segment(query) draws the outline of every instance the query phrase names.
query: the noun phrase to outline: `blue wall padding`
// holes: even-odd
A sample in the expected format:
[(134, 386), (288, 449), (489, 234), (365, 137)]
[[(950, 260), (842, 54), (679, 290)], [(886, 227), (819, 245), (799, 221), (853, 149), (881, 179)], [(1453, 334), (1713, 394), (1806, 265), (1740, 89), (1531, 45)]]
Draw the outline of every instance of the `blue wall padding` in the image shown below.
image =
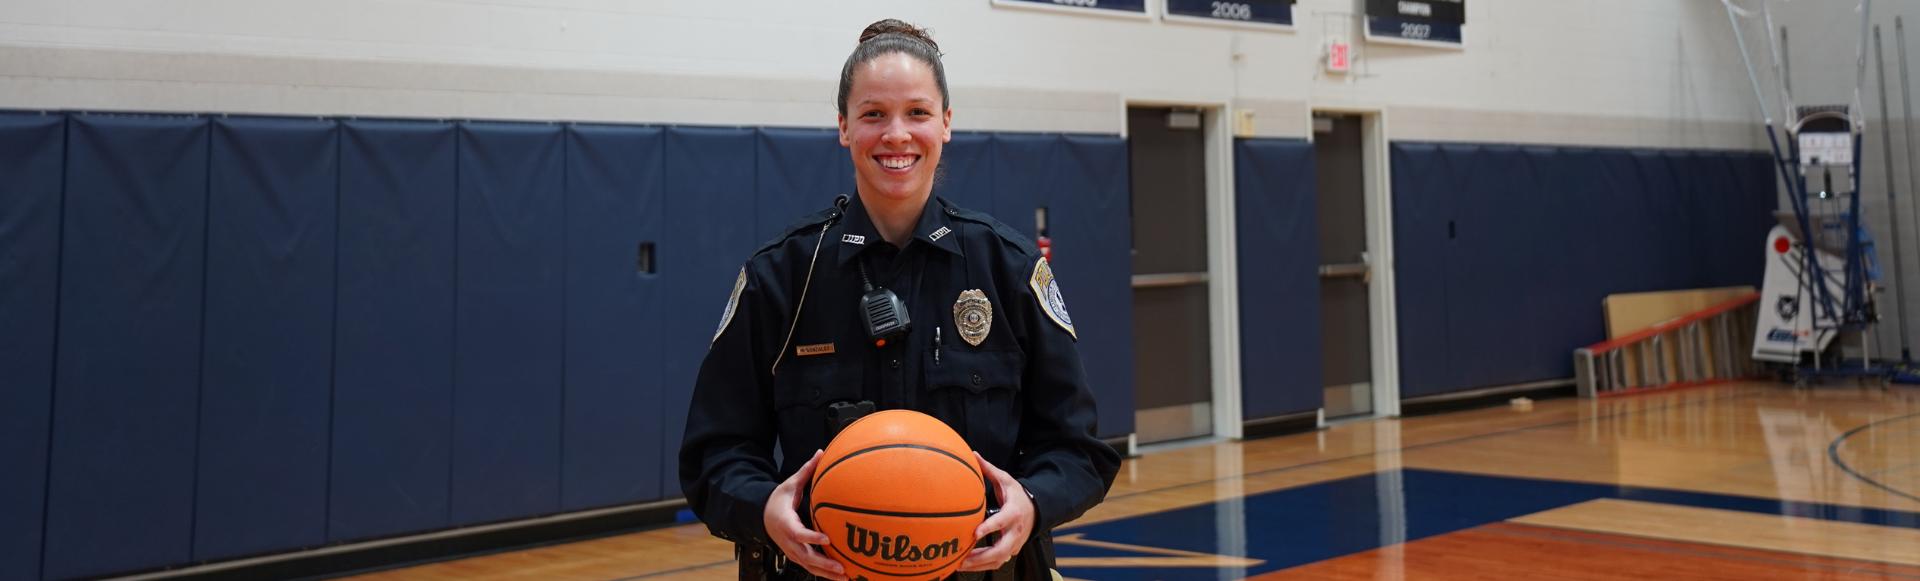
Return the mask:
[(1673, 151), (1465, 144), (1396, 143), (1392, 147), (1397, 291), (1403, 398), (1572, 376), (1571, 350), (1606, 339), (1600, 301), (1609, 294), (1760, 284), (1763, 246), (1775, 201), (1771, 159), (1757, 152)]
[(51, 419), (59, 261), (60, 214), (65, 140), (65, 115), (0, 115), (0, 176), (9, 176), (0, 180), (0, 376), (7, 386), (0, 390), (0, 466), (7, 467), (0, 471), (0, 564), (0, 581), (39, 580), (49, 426)]
[[(1100, 437), (1120, 436), (1134, 432), (1133, 297), (1131, 282), (1131, 199), (1128, 143), (1117, 136), (1066, 135), (1061, 138), (1063, 146), (1054, 174), (1062, 180), (1041, 196), (1050, 201), (1049, 232), (1053, 245), (1053, 264), (1074, 321), (1087, 381), (1098, 403)], [(1021, 215), (1017, 210), (1007, 217), (1017, 221)]]
[(795, 220), (828, 208), (837, 195), (854, 195), (853, 168), (847, 148), (839, 144), (837, 130), (767, 128), (759, 130), (756, 138), (757, 156), (756, 169), (757, 183), (755, 241), (765, 241), (779, 234)]
[(1053, 246), (1051, 262), (1074, 322), (1088, 383), (1099, 404), (1099, 437), (1124, 435), (1133, 432), (1133, 384), (1130, 197), (1126, 142), (1118, 137), (1000, 134), (992, 139), (993, 204), (996, 217), (1030, 238), (1035, 235), (1034, 207), (1048, 206), (1049, 233)]
[[(676, 457), (692, 383), (739, 267), (759, 243), (853, 187), (852, 161), (831, 130), (256, 118), (0, 114), (0, 353), (0, 464), (0, 581), (110, 575), (679, 496)], [(961, 133), (949, 145), (936, 191), (961, 205), (995, 214), (1030, 235), (1034, 206), (1050, 206), (1058, 272), (1076, 318), (1088, 380), (1099, 401), (1102, 437), (1132, 432), (1130, 238), (1126, 141), (1114, 136)], [(656, 243), (655, 274), (639, 272), (639, 246)]]
[(1468, 168), (1452, 186), (1458, 235), (1452, 242), (1449, 266), (1449, 356), (1455, 363), (1455, 379), (1468, 386), (1488, 386), (1527, 381), (1507, 378), (1550, 378), (1553, 371), (1539, 366), (1562, 362), (1545, 355), (1559, 346), (1528, 340), (1561, 317), (1551, 310), (1565, 295), (1552, 288), (1558, 279), (1549, 275), (1558, 265), (1564, 238), (1542, 228), (1551, 229), (1561, 221), (1552, 216), (1556, 192), (1550, 183), (1542, 182), (1536, 156), (1529, 156), (1516, 146), (1476, 146), (1478, 154), (1467, 157)]
[(661, 332), (658, 297), (661, 276), (639, 274), (638, 249), (640, 243), (661, 241), (664, 168), (662, 128), (582, 125), (569, 128), (567, 151), (566, 362), (561, 509), (576, 510), (659, 499), (663, 459), (674, 455), (661, 447), (660, 425), (665, 411), (658, 405), (660, 350), (666, 341)]
[[(1764, 262), (1758, 259), (1745, 260), (1738, 249), (1751, 246), (1740, 241), (1763, 240), (1776, 221), (1770, 218), (1776, 203), (1775, 199), (1765, 196), (1745, 195), (1749, 192), (1773, 192), (1776, 186), (1772, 160), (1765, 155), (1749, 153), (1692, 151), (1673, 154), (1689, 158), (1695, 169), (1686, 175), (1691, 202), (1688, 207), (1687, 221), (1698, 226), (1688, 232), (1693, 236), (1693, 269), (1690, 273), (1706, 284), (1726, 280), (1758, 280), (1764, 276)], [(1891, 243), (1891, 237), (1882, 234), (1883, 246)], [(1891, 254), (1882, 254), (1883, 264), (1891, 260)], [(1729, 214), (1741, 219), (1726, 219)]]
[(43, 577), (59, 579), (185, 563), (191, 556), (206, 222), (208, 122), (200, 117), (75, 115), (71, 119), (66, 174), (54, 419), (48, 489)]
[(452, 513), (455, 526), (557, 513), (560, 499), (562, 394), (564, 368), (565, 228), (565, 140), (562, 126), (542, 124), (464, 123), (460, 131), (454, 419), (452, 482)]
[(993, 194), (993, 157), (989, 154), (993, 134), (983, 133), (963, 133), (955, 132), (943, 148), (941, 167), (936, 178), (934, 193), (962, 207), (994, 215)]
[(666, 131), (663, 241), (659, 244), (659, 270), (661, 278), (661, 333), (668, 338), (660, 352), (662, 431), (662, 492), (669, 496), (680, 496), (676, 456), (682, 437), (695, 376), (713, 338), (737, 276), (746, 259), (762, 239), (756, 236), (755, 172), (744, 169), (756, 167), (756, 135), (752, 129), (673, 127)]
[(214, 121), (207, 217), (206, 303), (193, 555), (198, 561), (324, 544), (326, 537), (328, 443), (331, 411), (338, 136), (336, 124), (331, 120), (234, 118)]
[[(1057, 170), (1060, 152), (1064, 147), (1058, 136), (1039, 134), (1008, 134), (993, 136), (988, 151), (992, 159), (990, 198), (994, 216), (1029, 238), (1036, 237), (1035, 207), (1057, 203), (1051, 190), (1068, 179)], [(1054, 256), (1061, 257), (1057, 247)], [(1066, 295), (1067, 300), (1072, 300), (1072, 295)]]
[(355, 121), (342, 123), (339, 209), (337, 319), (335, 348), (333, 428), (328, 540), (343, 541), (448, 527), (452, 428), (456, 171), (455, 125), (442, 123)]
[(1258, 419), (1318, 409), (1323, 405), (1321, 346), (1320, 282), (1318, 277), (1316, 164), (1312, 143), (1297, 140), (1245, 139), (1235, 142), (1235, 194), (1243, 419)]
[[(1448, 323), (1448, 265), (1452, 196), (1448, 188), (1455, 180), (1456, 153), (1437, 144), (1396, 143), (1391, 146), (1392, 202), (1394, 245), (1393, 271), (1396, 284), (1397, 332), (1403, 397), (1413, 393), (1438, 393), (1452, 390), (1452, 361), (1447, 351)], [(1416, 181), (1401, 176), (1421, 176)]]

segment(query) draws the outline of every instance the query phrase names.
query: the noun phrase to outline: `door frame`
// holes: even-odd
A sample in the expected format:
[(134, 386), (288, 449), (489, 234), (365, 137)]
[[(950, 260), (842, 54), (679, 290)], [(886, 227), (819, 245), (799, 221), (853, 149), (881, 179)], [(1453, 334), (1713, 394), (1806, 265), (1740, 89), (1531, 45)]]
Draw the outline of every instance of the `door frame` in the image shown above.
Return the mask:
[(1226, 101), (1131, 98), (1122, 95), (1119, 112), (1122, 138), (1128, 138), (1127, 115), (1130, 107), (1191, 107), (1203, 111), (1204, 152), (1206, 169), (1205, 199), (1207, 226), (1209, 325), (1210, 404), (1214, 436), (1238, 439), (1242, 436), (1241, 385), (1239, 330), (1239, 298), (1237, 278), (1237, 251), (1235, 226), (1232, 109)]
[[(1362, 164), (1366, 182), (1364, 187), (1366, 232), (1371, 278), (1368, 291), (1373, 411), (1373, 418), (1399, 417), (1400, 413), (1400, 389), (1396, 297), (1394, 267), (1390, 151), (1387, 127), (1389, 115), (1386, 107), (1337, 103), (1324, 104), (1308, 102), (1308, 119), (1318, 112), (1360, 116), (1362, 120)], [(1309, 143), (1313, 140), (1314, 133), (1310, 127), (1307, 132)]]

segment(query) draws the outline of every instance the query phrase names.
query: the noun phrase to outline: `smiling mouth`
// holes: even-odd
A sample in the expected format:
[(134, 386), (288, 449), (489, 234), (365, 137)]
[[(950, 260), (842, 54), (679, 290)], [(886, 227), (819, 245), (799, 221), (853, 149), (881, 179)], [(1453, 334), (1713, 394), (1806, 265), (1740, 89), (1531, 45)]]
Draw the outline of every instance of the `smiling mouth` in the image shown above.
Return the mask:
[(916, 165), (920, 158), (918, 155), (881, 155), (873, 157), (884, 167), (891, 170), (901, 170), (908, 169)]

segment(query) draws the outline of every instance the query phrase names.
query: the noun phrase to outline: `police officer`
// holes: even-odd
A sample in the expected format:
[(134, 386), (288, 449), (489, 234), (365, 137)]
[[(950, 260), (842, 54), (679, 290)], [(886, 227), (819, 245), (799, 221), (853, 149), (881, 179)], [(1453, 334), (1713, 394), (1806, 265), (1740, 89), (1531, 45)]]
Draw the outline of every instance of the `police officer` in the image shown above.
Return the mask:
[[(894, 19), (869, 25), (843, 68), (838, 97), (840, 141), (852, 151), (858, 195), (800, 220), (753, 254), (739, 274), (697, 381), (678, 462), (681, 482), (692, 509), (715, 535), (739, 545), (743, 579), (873, 578), (868, 571), (849, 571), (820, 551), (830, 539), (805, 527), (798, 506), (819, 454), (849, 410), (910, 409), (929, 414), (955, 429), (979, 454), (999, 510), (975, 531), (981, 545), (967, 555), (956, 578), (1045, 581), (1054, 562), (1049, 530), (1076, 518), (1101, 501), (1119, 469), (1119, 454), (1095, 437), (1096, 411), (1075, 345), (1075, 329), (1050, 268), (1032, 242), (986, 214), (965, 210), (931, 193), (943, 146), (951, 137), (946, 80), (937, 46), (925, 31)], [(784, 461), (775, 465), (776, 443)]]

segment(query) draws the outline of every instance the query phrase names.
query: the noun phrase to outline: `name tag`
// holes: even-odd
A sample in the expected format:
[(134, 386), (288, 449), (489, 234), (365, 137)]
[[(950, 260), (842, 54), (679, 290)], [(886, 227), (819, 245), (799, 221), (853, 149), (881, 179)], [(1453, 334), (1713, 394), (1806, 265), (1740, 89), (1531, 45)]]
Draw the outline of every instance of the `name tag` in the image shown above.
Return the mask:
[(799, 346), (796, 349), (796, 356), (807, 356), (814, 355), (831, 354), (835, 352), (835, 346), (831, 343), (823, 344)]

